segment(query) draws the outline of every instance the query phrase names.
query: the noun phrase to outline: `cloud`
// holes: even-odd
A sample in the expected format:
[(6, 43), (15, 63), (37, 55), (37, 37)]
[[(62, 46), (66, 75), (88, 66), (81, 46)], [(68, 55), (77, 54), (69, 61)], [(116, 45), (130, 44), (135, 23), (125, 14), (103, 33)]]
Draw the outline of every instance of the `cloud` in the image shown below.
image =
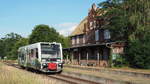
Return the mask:
[(56, 27), (58, 32), (63, 35), (65, 36), (69, 36), (77, 26), (79, 24), (70, 22), (64, 22), (66, 23), (55, 24), (54, 27)]

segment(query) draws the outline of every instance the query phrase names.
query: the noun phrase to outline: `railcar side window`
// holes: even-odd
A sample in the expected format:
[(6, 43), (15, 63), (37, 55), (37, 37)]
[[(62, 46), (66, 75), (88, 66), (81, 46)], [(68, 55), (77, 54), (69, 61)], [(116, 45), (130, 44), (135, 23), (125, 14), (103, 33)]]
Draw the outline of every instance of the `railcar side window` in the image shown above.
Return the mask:
[(34, 51), (35, 50), (31, 49), (31, 57), (34, 57)]
[(36, 58), (38, 58), (38, 48), (36, 48)]

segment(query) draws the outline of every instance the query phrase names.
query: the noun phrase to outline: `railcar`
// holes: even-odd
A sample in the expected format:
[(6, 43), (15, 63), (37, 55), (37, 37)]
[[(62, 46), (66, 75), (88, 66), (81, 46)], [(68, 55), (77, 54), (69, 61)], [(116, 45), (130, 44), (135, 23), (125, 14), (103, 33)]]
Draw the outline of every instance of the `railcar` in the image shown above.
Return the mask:
[(61, 43), (57, 43), (55, 42), (51, 43), (47, 42), (39, 42), (37, 43), (21, 47), (18, 50), (18, 63), (21, 67), (34, 69), (37, 70), (44, 72), (61, 72), (63, 67), (63, 61), (62, 48)]

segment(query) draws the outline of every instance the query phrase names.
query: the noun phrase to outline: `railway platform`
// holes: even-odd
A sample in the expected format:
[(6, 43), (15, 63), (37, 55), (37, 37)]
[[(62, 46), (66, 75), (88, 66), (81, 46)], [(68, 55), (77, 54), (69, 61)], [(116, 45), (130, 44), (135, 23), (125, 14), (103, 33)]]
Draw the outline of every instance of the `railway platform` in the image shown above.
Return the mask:
[(62, 73), (67, 74), (77, 77), (82, 77), (88, 80), (92, 80), (101, 82), (103, 84), (103, 83), (106, 84), (150, 84), (150, 73), (149, 71), (141, 70), (133, 70), (135, 71), (130, 70), (116, 69), (106, 68), (90, 67), (85, 66), (73, 65), (64, 65), (64, 72)]

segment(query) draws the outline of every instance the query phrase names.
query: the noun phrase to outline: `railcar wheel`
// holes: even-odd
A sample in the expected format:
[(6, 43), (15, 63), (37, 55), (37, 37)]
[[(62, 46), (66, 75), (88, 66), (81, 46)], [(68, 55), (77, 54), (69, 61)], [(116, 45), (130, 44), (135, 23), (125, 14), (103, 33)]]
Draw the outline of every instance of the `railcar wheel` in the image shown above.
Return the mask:
[(57, 73), (57, 74), (61, 74), (63, 70), (62, 70), (58, 72)]
[(19, 66), (23, 69), (25, 69), (25, 67), (23, 66)]
[(27, 67), (24, 68), (28, 71), (29, 71), (29, 68)]

